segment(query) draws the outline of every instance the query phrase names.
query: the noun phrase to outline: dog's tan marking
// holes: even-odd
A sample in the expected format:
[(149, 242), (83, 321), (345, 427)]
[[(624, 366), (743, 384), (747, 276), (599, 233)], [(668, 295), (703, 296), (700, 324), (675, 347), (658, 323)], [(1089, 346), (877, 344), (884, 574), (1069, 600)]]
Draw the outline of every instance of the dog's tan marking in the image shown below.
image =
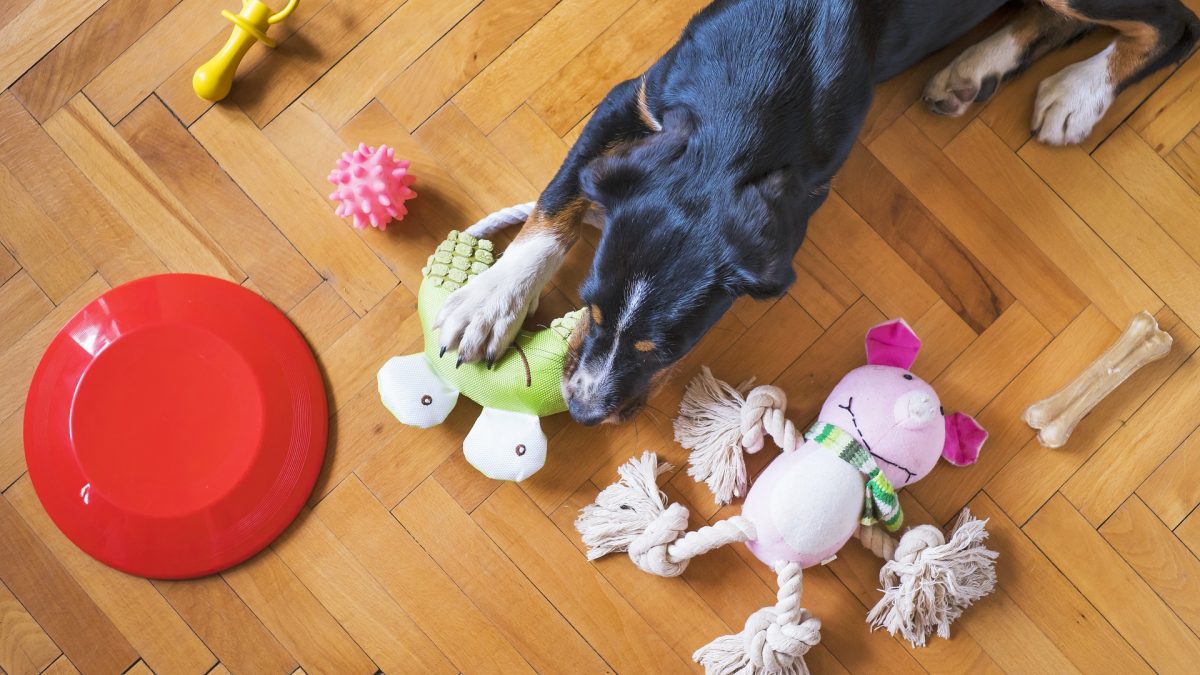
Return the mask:
[(1151, 25), (1143, 22), (1123, 20), (1099, 20), (1080, 13), (1071, 6), (1071, 0), (1042, 0), (1046, 6), (1063, 15), (1076, 20), (1111, 28), (1120, 33), (1113, 43), (1115, 48), (1108, 61), (1109, 81), (1114, 87), (1118, 87), (1134, 76), (1149, 63), (1160, 46), (1160, 32)]
[(655, 119), (648, 106), (647, 95), (647, 85), (644, 77), (640, 82), (637, 97), (637, 106), (639, 117), (652, 131), (657, 132), (662, 130), (662, 126), (660, 122)]
[(599, 307), (595, 305), (591, 305), (590, 309), (590, 313), (591, 317), (593, 323), (597, 325), (602, 325), (602, 313)]
[(657, 348), (655, 342), (648, 340), (642, 340), (637, 342), (636, 342), (634, 346), (637, 351), (645, 353), (652, 351)]

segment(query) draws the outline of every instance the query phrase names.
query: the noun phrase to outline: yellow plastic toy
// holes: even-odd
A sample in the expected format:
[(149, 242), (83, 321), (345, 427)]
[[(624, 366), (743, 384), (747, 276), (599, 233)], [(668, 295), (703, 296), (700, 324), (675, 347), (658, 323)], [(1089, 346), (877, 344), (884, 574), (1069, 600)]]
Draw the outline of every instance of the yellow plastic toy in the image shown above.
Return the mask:
[(269, 26), (284, 20), (295, 10), (299, 0), (290, 0), (283, 10), (273, 14), (270, 8), (258, 0), (243, 0), (243, 6), (239, 15), (223, 9), (221, 14), (235, 25), (229, 39), (218, 53), (195, 72), (193, 78), (193, 88), (197, 95), (209, 101), (218, 101), (227, 96), (231, 89), (234, 76), (242, 59), (255, 42), (260, 42), (273, 49), (276, 45), (275, 41), (266, 35)]

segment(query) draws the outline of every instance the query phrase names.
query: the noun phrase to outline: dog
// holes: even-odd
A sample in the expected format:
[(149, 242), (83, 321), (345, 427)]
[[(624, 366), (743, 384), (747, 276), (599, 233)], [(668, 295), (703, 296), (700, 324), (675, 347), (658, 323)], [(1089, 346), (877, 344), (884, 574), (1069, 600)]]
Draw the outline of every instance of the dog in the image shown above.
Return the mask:
[[(791, 260), (802, 242), (808, 219), (826, 199), (832, 178), (850, 151), (871, 104), (873, 88), (961, 36), (1005, 4), (1004, 0), (716, 0), (693, 18), (676, 44), (640, 77), (618, 84), (601, 103), (508, 250), (491, 269), (450, 297), (437, 319), (442, 349), (457, 349), (459, 361), (492, 361), (507, 348), (587, 221), (602, 221), (602, 234), (590, 272), (579, 293), (588, 309), (571, 339), (562, 387), (572, 418), (585, 425), (626, 421), (640, 410), (662, 375), (693, 347), (738, 297), (771, 298), (782, 295), (795, 279)], [(1179, 0), (1042, 0), (1027, 2), (1011, 22), (958, 57), (930, 80), (923, 95), (933, 113), (956, 116), (993, 95), (1000, 84), (1043, 56), (1100, 25), (1116, 30), (1116, 37), (1105, 50), (1046, 79), (1039, 88), (1032, 127), (1038, 141), (1054, 145), (1076, 144), (1088, 136), (1120, 91), (1154, 71), (1183, 59), (1197, 44), (1200, 22)]]

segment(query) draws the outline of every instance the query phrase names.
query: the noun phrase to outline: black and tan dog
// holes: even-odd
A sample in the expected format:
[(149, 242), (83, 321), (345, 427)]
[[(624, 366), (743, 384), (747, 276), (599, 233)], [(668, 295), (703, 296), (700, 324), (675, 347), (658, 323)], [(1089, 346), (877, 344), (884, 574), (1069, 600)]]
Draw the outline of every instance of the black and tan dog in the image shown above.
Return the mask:
[[(1005, 0), (717, 0), (693, 19), (677, 44), (641, 77), (618, 85), (603, 101), (513, 244), (493, 268), (450, 298), (439, 319), (443, 344), (465, 361), (488, 360), (501, 353), (576, 239), (589, 210), (603, 214), (603, 235), (581, 296), (591, 309), (574, 339), (563, 387), (573, 417), (584, 424), (625, 420), (643, 405), (658, 376), (685, 355), (740, 295), (764, 298), (782, 295), (794, 280), (791, 259), (804, 238), (807, 220), (825, 199), (831, 178), (847, 155), (871, 103), (873, 87), (949, 43), (1003, 5)], [(958, 116), (1036, 59), (1102, 24), (1118, 32), (1107, 49), (1044, 80), (1039, 88), (1032, 129), (1040, 142), (1072, 144), (1085, 138), (1123, 88), (1190, 53), (1200, 34), (1197, 18), (1177, 0), (1045, 0), (1029, 3), (1012, 23), (963, 54), (930, 81), (924, 95), (934, 113)]]

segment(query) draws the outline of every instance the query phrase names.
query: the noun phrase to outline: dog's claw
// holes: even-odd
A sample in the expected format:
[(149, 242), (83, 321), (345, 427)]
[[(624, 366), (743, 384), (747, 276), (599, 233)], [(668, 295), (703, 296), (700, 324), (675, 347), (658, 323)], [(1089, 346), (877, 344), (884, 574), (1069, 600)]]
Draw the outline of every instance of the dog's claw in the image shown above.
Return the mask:
[(463, 358), (459, 357), (456, 362), (455, 366), (456, 370), (460, 368), (463, 363)]
[(441, 346), (439, 353), (439, 358), (445, 357), (444, 356), (447, 350), (447, 346)]

